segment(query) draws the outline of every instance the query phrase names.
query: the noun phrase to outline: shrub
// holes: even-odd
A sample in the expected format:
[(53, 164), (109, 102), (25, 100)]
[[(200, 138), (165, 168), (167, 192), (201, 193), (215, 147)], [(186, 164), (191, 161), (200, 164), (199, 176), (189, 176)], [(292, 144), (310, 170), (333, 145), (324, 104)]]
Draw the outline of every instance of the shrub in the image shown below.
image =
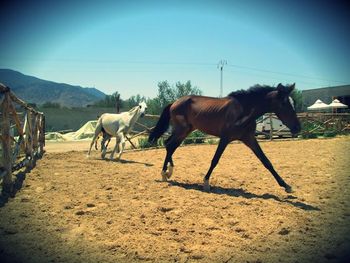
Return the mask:
[(317, 138), (318, 137), (316, 133), (311, 133), (305, 132), (303, 133), (302, 133), (301, 137), (304, 139), (308, 139)]
[[(148, 148), (155, 146), (155, 145), (152, 144), (148, 142), (148, 138), (139, 138), (138, 141), (139, 148), (143, 149)], [(164, 140), (165, 139), (161, 138), (157, 140), (157, 142), (156, 146), (160, 146), (160, 147), (164, 146)]]
[(332, 138), (330, 137), (335, 137), (337, 134), (337, 132), (333, 130), (328, 130), (324, 132), (323, 136), (325, 137)]
[(146, 138), (139, 138), (138, 140), (138, 144), (141, 149), (149, 148), (152, 147), (152, 144), (148, 142), (148, 139)]
[(219, 140), (215, 139), (209, 139), (208, 138), (207, 143), (211, 145), (216, 144), (217, 144), (217, 141)]
[(196, 130), (190, 134), (184, 141), (183, 144), (197, 144), (204, 143), (204, 139), (205, 135), (203, 132)]

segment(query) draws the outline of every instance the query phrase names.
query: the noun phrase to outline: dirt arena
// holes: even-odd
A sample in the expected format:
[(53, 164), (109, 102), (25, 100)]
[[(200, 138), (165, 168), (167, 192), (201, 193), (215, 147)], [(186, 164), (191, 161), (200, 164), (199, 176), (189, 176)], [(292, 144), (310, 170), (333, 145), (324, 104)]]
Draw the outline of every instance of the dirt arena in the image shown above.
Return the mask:
[(48, 144), (46, 153), (33, 170), (25, 175), (25, 179), (15, 197), (4, 200), (0, 209), (0, 262), (217, 262), (344, 262), (350, 255), (350, 164), (349, 160), (350, 136), (329, 139), (262, 142), (261, 146), (279, 173), (296, 191), (292, 194), (285, 193), (249, 149), (239, 143), (230, 144), (212, 175), (210, 193), (202, 192), (202, 179), (208, 168), (216, 148), (215, 144), (180, 147), (174, 155), (175, 168), (173, 176), (169, 182), (160, 182), (160, 171), (165, 153), (165, 149), (131, 152), (124, 153), (121, 162), (101, 160), (98, 152), (94, 150), (90, 160), (85, 157), (88, 142), (77, 144)]

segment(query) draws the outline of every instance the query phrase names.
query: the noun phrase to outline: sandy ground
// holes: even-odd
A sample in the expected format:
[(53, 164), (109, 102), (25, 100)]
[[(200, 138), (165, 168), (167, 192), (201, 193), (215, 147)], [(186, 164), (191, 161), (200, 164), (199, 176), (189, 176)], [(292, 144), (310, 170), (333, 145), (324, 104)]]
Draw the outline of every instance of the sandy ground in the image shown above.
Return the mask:
[(94, 151), (90, 159), (85, 158), (88, 142), (76, 143), (46, 144), (47, 152), (32, 171), (26, 174), (23, 183), (15, 196), (2, 203), (0, 210), (0, 262), (231, 262), (344, 262), (349, 257), (350, 245), (350, 183), (349, 168), (350, 136), (341, 138), (288, 141), (277, 141), (261, 143), (262, 148), (280, 174), (296, 191), (287, 195), (247, 147), (242, 144), (230, 144), (212, 176), (212, 189), (210, 193), (202, 192), (202, 178), (207, 170), (216, 147), (212, 145), (187, 146), (179, 148), (174, 156), (175, 172), (170, 182), (160, 182), (160, 171), (165, 153), (165, 149), (131, 152), (124, 153), (121, 162), (101, 160), (98, 152)]
[[(72, 141), (61, 141), (63, 142), (55, 141), (46, 141), (45, 150), (49, 153), (67, 152), (70, 151), (88, 151), (92, 139), (84, 139), (86, 140)], [(108, 149), (111, 151), (114, 147), (115, 143), (115, 138), (113, 138), (109, 145)], [(127, 140), (124, 148), (128, 150), (132, 148), (129, 142)], [(138, 138), (141, 138), (139, 137), (136, 138), (131, 141), (135, 144), (133, 145), (138, 145)], [(100, 138), (98, 141), (98, 148), (100, 148), (100, 144), (101, 140)], [(94, 146), (93, 144), (92, 151), (96, 150), (95, 149)], [(109, 153), (108, 156), (106, 157), (109, 157)]]

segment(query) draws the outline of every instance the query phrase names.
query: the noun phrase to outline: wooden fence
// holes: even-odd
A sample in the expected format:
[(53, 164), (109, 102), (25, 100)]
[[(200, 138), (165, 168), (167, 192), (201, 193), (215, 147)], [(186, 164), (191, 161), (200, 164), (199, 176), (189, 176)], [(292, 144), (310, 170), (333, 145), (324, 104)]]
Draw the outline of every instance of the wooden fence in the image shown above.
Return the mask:
[(297, 115), (303, 126), (302, 134), (316, 134), (328, 132), (341, 133), (350, 133), (350, 113), (312, 113), (308, 112), (306, 113), (301, 113)]
[[(350, 113), (311, 113), (308, 112), (304, 113), (299, 113), (297, 114), (303, 128), (300, 134), (301, 135), (318, 134), (330, 131), (337, 133), (350, 133)], [(256, 129), (256, 136), (261, 139), (268, 139), (272, 140), (276, 138), (287, 137), (293, 137), (289, 130), (285, 125), (278, 126), (274, 120), (279, 120), (275, 114), (271, 113), (266, 113), (262, 118), (257, 121), (257, 126), (261, 123), (268, 121), (268, 129), (264, 130)], [(131, 139), (144, 135), (148, 135), (153, 127), (148, 127), (138, 122), (135, 123), (145, 129), (141, 132), (133, 131), (131, 137), (127, 137), (128, 141), (132, 144), (132, 148), (136, 149), (136, 147), (131, 141)], [(216, 138), (215, 136), (206, 135), (202, 137), (195, 137), (195, 139), (200, 140), (200, 139), (205, 140)], [(158, 119), (160, 115), (152, 115), (146, 114), (145, 118)]]
[(25, 167), (30, 170), (35, 164), (37, 158), (42, 156), (44, 152), (45, 140), (45, 117), (42, 113), (37, 111), (18, 98), (11, 92), (10, 88), (0, 83), (0, 89), (1, 135), (1, 156), (0, 181), (2, 178), (2, 192), (12, 193), (13, 189), (13, 172)]

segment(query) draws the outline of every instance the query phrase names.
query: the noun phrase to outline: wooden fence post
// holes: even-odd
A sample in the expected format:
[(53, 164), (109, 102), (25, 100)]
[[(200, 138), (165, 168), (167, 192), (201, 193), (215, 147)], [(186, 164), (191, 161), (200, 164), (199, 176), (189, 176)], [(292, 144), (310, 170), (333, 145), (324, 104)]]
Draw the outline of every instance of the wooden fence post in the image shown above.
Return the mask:
[(31, 169), (33, 165), (33, 156), (34, 158), (33, 151), (33, 146), (32, 129), (33, 131), (32, 122), (31, 111), (29, 110), (27, 110), (26, 117), (25, 122), (26, 120), (25, 131), (25, 138), (26, 152), (26, 156), (27, 158), (30, 157), (30, 161), (26, 165), (28, 169)]
[[(0, 139), (2, 146), (2, 165), (4, 168), (1, 173), (2, 181), (2, 191), (12, 193), (14, 185), (13, 180), (13, 172), (18, 170), (25, 166), (28, 169), (32, 168), (35, 164), (36, 158), (44, 153), (45, 137), (45, 117), (42, 112), (38, 112), (23, 101), (15, 96), (11, 91), (10, 88), (0, 83), (0, 91), (2, 102), (0, 102), (0, 111), (2, 114), (0, 121), (1, 134)], [(26, 113), (24, 120), (23, 128), (19, 116), (13, 103), (18, 104)], [(19, 136), (17, 140), (11, 132), (11, 122), (14, 121)], [(17, 158), (20, 154), (21, 148), (25, 155), (24, 159), (18, 162), (17, 163)], [(14, 141), (16, 145), (12, 145)]]
[(34, 155), (33, 153), (34, 158), (36, 153), (37, 155), (38, 150), (38, 139), (39, 123), (40, 118), (39, 114), (35, 114), (34, 117), (34, 126), (32, 128), (33, 147)]
[(272, 141), (273, 137), (273, 124), (272, 113), (269, 113), (270, 127), (270, 141)]
[(39, 131), (39, 150), (40, 156), (42, 156), (44, 152), (45, 138), (45, 118), (43, 114), (40, 114), (40, 118)]
[(3, 165), (5, 169), (5, 172), (2, 183), (2, 191), (7, 193), (11, 193), (13, 191), (12, 170), (12, 157), (11, 144), (10, 129), (9, 108), (9, 104), (10, 100), (8, 92), (4, 92), (4, 99), (2, 105), (2, 118), (3, 116), (2, 125), (2, 137)]

